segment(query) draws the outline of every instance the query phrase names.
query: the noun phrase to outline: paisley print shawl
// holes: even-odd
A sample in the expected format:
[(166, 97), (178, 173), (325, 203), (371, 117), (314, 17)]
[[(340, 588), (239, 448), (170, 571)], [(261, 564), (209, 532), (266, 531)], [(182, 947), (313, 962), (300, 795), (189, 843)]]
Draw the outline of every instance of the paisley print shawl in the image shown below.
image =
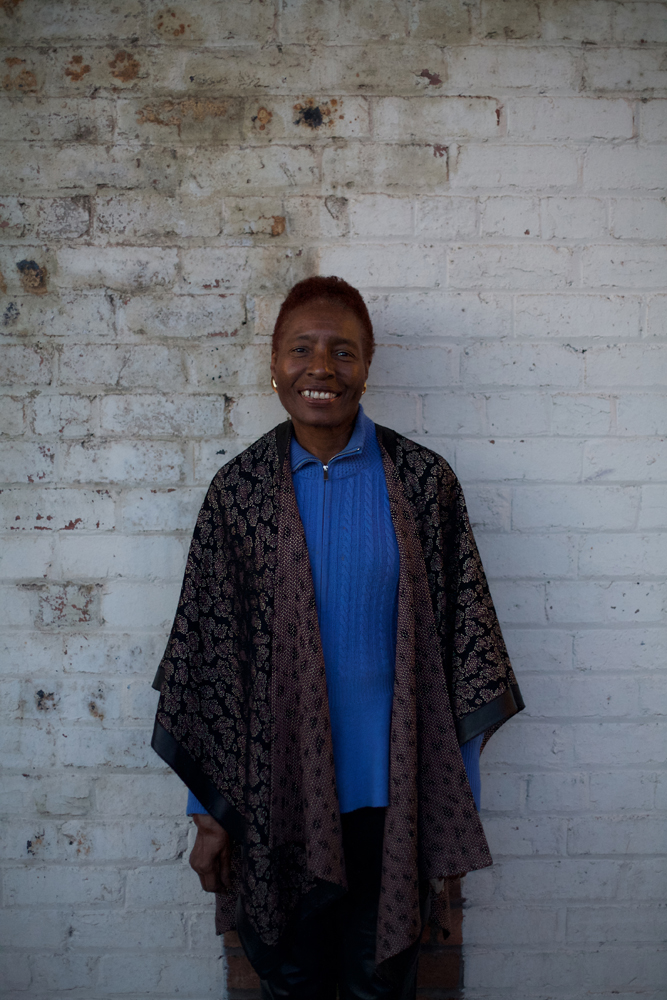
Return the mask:
[[(304, 896), (327, 898), (345, 891), (346, 885), (324, 666), (308, 552), (291, 479), (288, 423), (271, 431), (217, 472), (197, 519), (174, 626), (154, 685), (161, 691), (152, 745), (236, 840), (235, 891), (218, 899), (218, 929), (232, 928), (239, 893), (246, 916), (267, 946), (276, 943), (295, 905)], [(460, 486), (447, 463), (433, 452), (385, 428), (377, 427), (400, 558), (396, 668), (390, 744), (390, 804), (387, 810), (377, 944), (378, 964), (407, 947), (419, 934), (419, 881), (460, 874), (492, 864), (466, 775), (458, 745), (483, 731), (488, 735), (524, 706), (507, 655), (470, 527)]]

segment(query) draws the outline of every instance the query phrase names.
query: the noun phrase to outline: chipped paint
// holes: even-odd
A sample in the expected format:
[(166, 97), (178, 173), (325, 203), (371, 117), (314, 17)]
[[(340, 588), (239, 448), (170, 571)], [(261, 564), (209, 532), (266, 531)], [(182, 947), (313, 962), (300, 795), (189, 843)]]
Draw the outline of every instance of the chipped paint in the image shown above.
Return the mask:
[(272, 217), (271, 236), (275, 237), (281, 235), (285, 232), (286, 224), (286, 220), (284, 216), (274, 215)]
[(188, 98), (178, 101), (168, 99), (157, 105), (147, 105), (136, 112), (138, 124), (150, 123), (168, 127), (175, 127), (180, 135), (181, 126), (186, 118), (190, 118), (195, 121), (201, 121), (209, 117), (217, 118), (223, 117), (227, 114), (229, 106), (227, 101), (210, 98)]
[[(25, 93), (34, 92), (38, 89), (36, 74), (25, 65), (26, 60), (15, 57), (6, 57), (5, 62), (9, 68), (9, 72), (3, 77), (2, 83), (4, 90), (17, 90)], [(14, 72), (19, 67), (23, 67), (18, 72)]]
[(424, 69), (419, 73), (419, 77), (427, 79), (428, 82), (428, 86), (438, 86), (442, 85), (442, 78), (436, 73), (431, 73), (428, 69)]

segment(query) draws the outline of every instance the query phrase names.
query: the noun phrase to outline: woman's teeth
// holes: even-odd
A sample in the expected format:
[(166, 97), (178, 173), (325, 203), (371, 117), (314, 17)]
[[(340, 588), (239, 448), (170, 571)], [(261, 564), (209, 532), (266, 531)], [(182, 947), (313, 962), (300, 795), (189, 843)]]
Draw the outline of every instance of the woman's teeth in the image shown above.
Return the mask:
[(336, 398), (338, 394), (330, 392), (315, 391), (309, 390), (302, 390), (301, 395), (307, 398), (316, 399), (332, 399)]

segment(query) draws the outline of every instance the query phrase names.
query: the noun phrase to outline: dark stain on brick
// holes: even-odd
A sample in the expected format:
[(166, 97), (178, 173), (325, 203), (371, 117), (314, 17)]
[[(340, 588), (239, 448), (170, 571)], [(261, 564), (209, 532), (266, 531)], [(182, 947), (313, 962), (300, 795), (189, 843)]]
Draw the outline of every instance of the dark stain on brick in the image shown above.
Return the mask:
[(329, 196), (325, 198), (325, 207), (334, 220), (339, 221), (343, 218), (348, 204), (348, 199), (343, 197)]
[(296, 108), (298, 114), (294, 124), (304, 124), (313, 129), (321, 127), (324, 121), (322, 113), (318, 105), (311, 106), (299, 107), (298, 104)]
[(48, 693), (41, 689), (40, 689), (35, 692), (36, 704), (37, 709), (41, 711), (49, 711), (55, 707), (55, 692), (50, 692)]
[(442, 80), (440, 76), (435, 73), (431, 73), (428, 69), (424, 69), (420, 72), (419, 76), (428, 80), (428, 86), (439, 86), (442, 84)]
[(140, 68), (140, 64), (131, 53), (122, 50), (115, 54), (114, 59), (109, 62), (113, 77), (125, 83), (129, 82), (137, 77)]
[(39, 848), (43, 846), (45, 834), (45, 830), (40, 833), (35, 834), (31, 840), (27, 840), (26, 845), (27, 853), (32, 856), (36, 855)]
[(20, 4), (24, 0), (0, 0), (0, 7), (8, 17), (12, 17), (16, 9)]
[(33, 260), (23, 260), (15, 264), (20, 273), (20, 278), (23, 289), (29, 294), (40, 295), (46, 294), (48, 290), (47, 285), (47, 270), (45, 266), (40, 266)]
[[(9, 72), (3, 77), (3, 88), (7, 90), (16, 90), (24, 92), (33, 92), (37, 90), (37, 80), (35, 74), (25, 66), (25, 60), (17, 57), (6, 57), (5, 62), (9, 68)], [(15, 73), (12, 72), (19, 66), (23, 67)]]
[(433, 152), (434, 157), (442, 158), (446, 156), (447, 152), (447, 146), (438, 144), (434, 144), (433, 147), (434, 154)]
[(1, 270), (0, 273), (0, 293), (5, 294), (7, 293), (7, 288), (6, 281)]
[(69, 77), (75, 82), (80, 81), (85, 75), (91, 71), (91, 66), (88, 64), (83, 64), (83, 57), (80, 55), (76, 55), (71, 58), (69, 65), (65, 68), (65, 75)]
[(496, 108), (495, 112), (497, 120), (497, 127), (498, 125), (499, 127), (501, 118), (502, 106)]

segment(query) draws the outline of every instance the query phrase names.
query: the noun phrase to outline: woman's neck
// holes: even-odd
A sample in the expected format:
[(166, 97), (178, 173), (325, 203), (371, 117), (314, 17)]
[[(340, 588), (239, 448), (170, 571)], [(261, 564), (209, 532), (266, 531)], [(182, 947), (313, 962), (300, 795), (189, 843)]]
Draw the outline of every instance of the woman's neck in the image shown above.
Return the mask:
[(357, 413), (351, 421), (336, 427), (329, 427), (306, 424), (292, 420), (295, 437), (301, 447), (316, 457), (325, 465), (336, 455), (346, 447), (353, 433), (357, 417)]

